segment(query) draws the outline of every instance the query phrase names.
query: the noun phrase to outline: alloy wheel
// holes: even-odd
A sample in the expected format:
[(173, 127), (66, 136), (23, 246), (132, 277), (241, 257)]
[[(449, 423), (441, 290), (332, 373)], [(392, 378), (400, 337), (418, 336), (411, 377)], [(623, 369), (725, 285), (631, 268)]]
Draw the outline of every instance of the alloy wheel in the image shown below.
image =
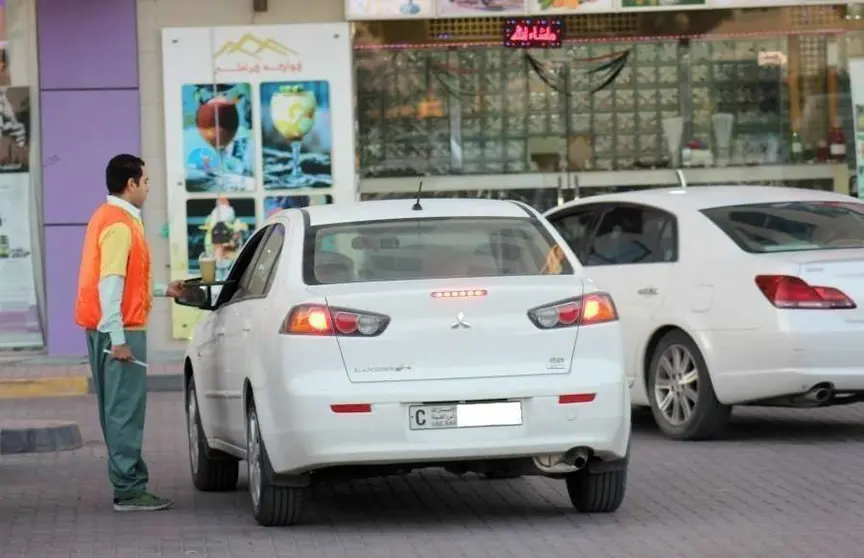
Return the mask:
[(668, 346), (660, 356), (655, 369), (654, 394), (657, 407), (664, 418), (670, 425), (679, 426), (688, 422), (693, 414), (698, 399), (699, 381), (699, 373), (695, 358), (687, 348), (679, 344)]
[(199, 458), (199, 426), (197, 404), (197, 400), (194, 388), (190, 387), (189, 389), (187, 405), (187, 427), (189, 446), (190, 465), (193, 475), (198, 474)]
[(254, 409), (249, 412), (248, 425), (247, 448), (247, 461), (248, 469), (249, 489), (254, 508), (257, 509), (259, 505), (261, 496), (261, 454), (260, 433), (256, 414)]

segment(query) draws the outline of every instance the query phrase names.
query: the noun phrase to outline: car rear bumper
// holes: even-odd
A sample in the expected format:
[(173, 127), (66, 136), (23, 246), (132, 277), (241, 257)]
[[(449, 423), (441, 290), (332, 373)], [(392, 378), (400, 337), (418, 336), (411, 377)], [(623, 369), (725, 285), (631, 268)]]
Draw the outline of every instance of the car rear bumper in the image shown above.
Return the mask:
[(845, 331), (826, 332), (741, 331), (737, 332), (713, 332), (703, 334), (701, 346), (713, 348), (707, 353), (713, 384), (719, 401), (725, 404), (739, 404), (805, 393), (820, 384), (829, 384), (840, 393), (864, 392), (864, 345), (860, 341), (860, 336), (851, 336)]
[[(630, 400), (626, 380), (618, 372), (618, 380), (573, 389), (573, 378), (541, 378), (528, 394), (524, 390), (525, 382), (469, 380), (426, 382), (379, 383), (375, 386), (345, 386), (342, 394), (338, 389), (293, 385), (291, 391), (267, 395), (269, 412), (260, 414), (262, 433), (275, 473), (296, 474), (323, 468), (350, 465), (381, 465), (516, 458), (561, 453), (576, 447), (588, 447), (603, 461), (616, 461), (626, 457), (630, 434)], [(495, 400), (504, 398), (521, 401), (523, 425), (425, 430), (410, 430), (408, 407), (419, 402)], [(335, 413), (330, 405), (370, 403), (371, 413)], [(596, 398), (592, 402), (560, 404), (558, 395), (595, 392)]]
[(818, 386), (829, 385), (839, 394), (846, 393), (864, 393), (864, 367), (856, 368), (803, 368), (799, 369), (785, 368), (765, 370), (744, 371), (719, 375), (714, 381), (719, 400), (726, 404), (741, 404), (769, 399), (802, 394)]

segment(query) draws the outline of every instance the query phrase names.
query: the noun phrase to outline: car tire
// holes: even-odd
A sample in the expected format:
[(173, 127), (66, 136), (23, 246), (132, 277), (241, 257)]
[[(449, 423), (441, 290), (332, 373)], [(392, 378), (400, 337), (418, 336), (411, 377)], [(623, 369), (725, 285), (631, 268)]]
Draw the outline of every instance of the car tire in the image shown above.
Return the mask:
[[(706, 362), (694, 341), (683, 331), (675, 330), (668, 333), (662, 338), (653, 352), (648, 371), (648, 394), (654, 420), (663, 434), (672, 439), (693, 441), (721, 437), (728, 425), (731, 414), (731, 406), (721, 404), (717, 399)], [(660, 381), (672, 386), (668, 389), (656, 387)], [(689, 406), (689, 415), (685, 417), (683, 405)], [(664, 407), (662, 403), (672, 397)], [(689, 386), (695, 381), (695, 389)]]
[(586, 468), (566, 475), (565, 479), (568, 495), (573, 506), (579, 513), (612, 513), (618, 510), (623, 502), (625, 496), (627, 483), (627, 465), (622, 468), (609, 471), (594, 472)]
[(250, 495), (255, 519), (261, 526), (294, 526), (302, 517), (308, 493), (306, 488), (283, 486), (277, 486), (272, 483), (274, 474), (264, 442), (260, 434), (258, 416), (254, 404), (250, 404), (247, 414), (247, 459)]
[(215, 451), (208, 446), (202, 427), (194, 380), (190, 378), (186, 391), (186, 409), (187, 431), (189, 447), (190, 469), (194, 487), (201, 491), (233, 491), (237, 487), (239, 472), (239, 460), (227, 455), (214, 456)]

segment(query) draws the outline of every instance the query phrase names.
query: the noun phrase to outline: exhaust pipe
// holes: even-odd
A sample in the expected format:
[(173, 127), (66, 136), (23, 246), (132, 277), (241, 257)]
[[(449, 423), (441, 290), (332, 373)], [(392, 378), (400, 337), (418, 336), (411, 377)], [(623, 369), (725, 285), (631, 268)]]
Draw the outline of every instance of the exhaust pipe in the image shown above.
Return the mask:
[(821, 404), (830, 400), (834, 394), (833, 386), (829, 385), (823, 385), (821, 386), (816, 386), (806, 393), (804, 395), (804, 399), (814, 403)]
[(564, 453), (539, 455), (533, 457), (534, 466), (545, 474), (565, 474), (577, 471), (586, 467), (593, 452), (589, 447), (575, 447), (568, 450)]
[(590, 448), (582, 447), (575, 447), (577, 448), (572, 448), (565, 453), (563, 461), (579, 470), (587, 466), (591, 453)]

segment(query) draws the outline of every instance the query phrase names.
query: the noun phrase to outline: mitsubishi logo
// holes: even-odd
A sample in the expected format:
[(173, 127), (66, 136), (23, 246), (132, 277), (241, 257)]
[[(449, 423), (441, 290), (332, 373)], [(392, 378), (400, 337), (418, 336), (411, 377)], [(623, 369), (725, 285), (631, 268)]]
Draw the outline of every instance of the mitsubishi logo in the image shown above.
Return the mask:
[(465, 317), (463, 312), (459, 312), (456, 317), (456, 319), (451, 325), (451, 329), (466, 328), (471, 328), (471, 324), (464, 320)]

